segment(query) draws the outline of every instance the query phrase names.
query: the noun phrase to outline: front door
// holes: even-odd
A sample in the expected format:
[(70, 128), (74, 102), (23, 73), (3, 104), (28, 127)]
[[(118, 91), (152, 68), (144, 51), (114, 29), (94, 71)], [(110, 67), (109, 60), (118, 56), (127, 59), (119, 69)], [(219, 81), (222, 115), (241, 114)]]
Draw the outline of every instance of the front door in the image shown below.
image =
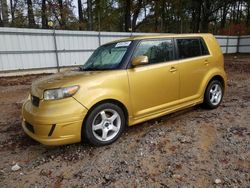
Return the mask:
[(136, 119), (142, 117), (163, 111), (175, 104), (176, 104), (179, 98), (179, 76), (178, 65), (176, 61), (173, 61), (174, 58), (173, 43), (172, 39), (158, 39), (156, 40), (144, 40), (140, 42), (133, 56), (134, 57), (143, 55), (144, 56), (148, 56), (149, 64), (135, 67), (128, 70), (128, 75), (130, 87), (130, 93), (133, 109), (133, 114)]

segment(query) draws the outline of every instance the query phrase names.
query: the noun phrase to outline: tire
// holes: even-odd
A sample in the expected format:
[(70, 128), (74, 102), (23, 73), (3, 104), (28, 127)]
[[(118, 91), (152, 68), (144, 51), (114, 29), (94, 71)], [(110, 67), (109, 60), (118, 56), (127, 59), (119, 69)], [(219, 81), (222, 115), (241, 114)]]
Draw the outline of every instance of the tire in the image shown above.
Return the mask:
[(204, 96), (204, 100), (203, 105), (204, 107), (209, 109), (213, 109), (217, 108), (220, 104), (223, 98), (224, 90), (222, 83), (218, 80), (213, 80), (211, 81), (210, 81), (206, 89)]
[(84, 128), (83, 133), (85, 137), (90, 143), (91, 144), (97, 146), (101, 146), (110, 144), (114, 142), (119, 138), (123, 131), (125, 127), (126, 119), (125, 121), (125, 116), (123, 110), (118, 106), (112, 103), (104, 103), (97, 106), (92, 110), (90, 112), (88, 115), (84, 124)]

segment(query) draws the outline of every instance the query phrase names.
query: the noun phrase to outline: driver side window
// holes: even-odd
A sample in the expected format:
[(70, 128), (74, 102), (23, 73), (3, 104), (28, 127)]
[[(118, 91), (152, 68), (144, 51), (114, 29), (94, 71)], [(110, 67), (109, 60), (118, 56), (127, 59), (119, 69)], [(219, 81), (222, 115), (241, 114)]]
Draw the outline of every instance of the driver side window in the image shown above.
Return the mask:
[(174, 57), (173, 56), (174, 53), (173, 48), (173, 43), (171, 39), (162, 39), (160, 40), (149, 40), (141, 41), (137, 48), (135, 52), (134, 57), (139, 56), (147, 56), (149, 60), (149, 64), (152, 64), (165, 62), (173, 60)]

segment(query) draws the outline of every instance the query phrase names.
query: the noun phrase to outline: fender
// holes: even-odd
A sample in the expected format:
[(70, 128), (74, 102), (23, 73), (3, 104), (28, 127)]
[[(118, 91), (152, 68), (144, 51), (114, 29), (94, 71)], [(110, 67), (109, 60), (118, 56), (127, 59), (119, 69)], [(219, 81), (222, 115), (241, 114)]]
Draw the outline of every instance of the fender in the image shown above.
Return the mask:
[(200, 97), (203, 98), (204, 94), (209, 83), (213, 78), (213, 77), (218, 76), (219, 76), (223, 79), (224, 83), (224, 89), (226, 89), (226, 84), (227, 86), (226, 81), (227, 79), (226, 74), (224, 70), (217, 68), (219, 67), (215, 67), (209, 70), (209, 71), (203, 79), (202, 83), (199, 89)]
[(90, 81), (86, 82), (82, 82), (80, 86), (80, 90), (78, 92), (74, 97), (76, 100), (89, 110), (90, 109), (96, 104), (102, 101), (107, 100), (115, 100), (119, 102), (125, 106), (130, 117), (133, 113), (132, 112), (132, 107), (130, 99), (130, 92), (128, 79), (126, 70), (121, 70), (119, 71), (114, 71), (112, 76), (111, 74), (102, 75), (102, 77), (97, 76)]

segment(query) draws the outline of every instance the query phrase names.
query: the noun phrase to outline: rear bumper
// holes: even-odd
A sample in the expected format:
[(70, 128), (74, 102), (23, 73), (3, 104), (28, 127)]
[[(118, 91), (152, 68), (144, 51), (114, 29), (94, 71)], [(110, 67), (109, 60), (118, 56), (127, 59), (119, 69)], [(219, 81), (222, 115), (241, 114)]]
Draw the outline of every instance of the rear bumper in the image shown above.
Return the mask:
[(45, 102), (38, 107), (32, 105), (31, 101), (29, 100), (24, 103), (22, 110), (22, 114), (23, 118), (22, 127), (25, 133), (35, 140), (45, 145), (62, 145), (74, 143), (81, 141), (81, 134), (82, 124), (88, 110), (72, 98), (65, 99), (56, 101)]

